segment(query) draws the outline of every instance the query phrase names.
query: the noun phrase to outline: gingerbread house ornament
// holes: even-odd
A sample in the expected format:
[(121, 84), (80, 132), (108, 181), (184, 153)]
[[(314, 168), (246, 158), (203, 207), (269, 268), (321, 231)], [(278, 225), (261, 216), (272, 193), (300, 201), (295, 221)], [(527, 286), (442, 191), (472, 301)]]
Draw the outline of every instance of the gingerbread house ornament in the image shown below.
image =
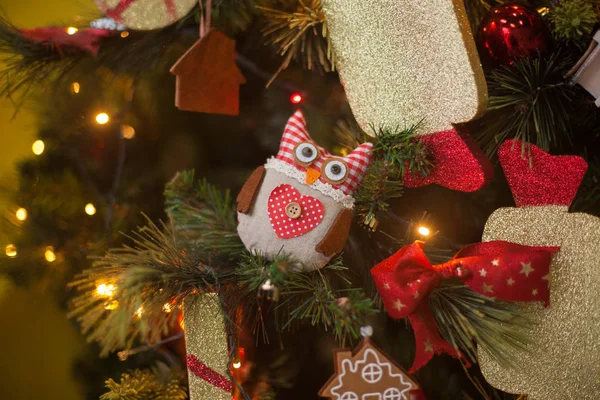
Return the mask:
[(354, 351), (347, 349), (334, 351), (335, 373), (319, 392), (319, 396), (335, 400), (406, 400), (421, 399), (421, 393), (418, 386), (407, 374), (404, 370), (375, 346), (371, 342), (366, 336)]
[(247, 81), (235, 63), (235, 40), (229, 38), (216, 30), (212, 29), (194, 44), (173, 66), (170, 71), (176, 76), (176, 93), (175, 104), (180, 110), (229, 115), (239, 115), (239, 86)]

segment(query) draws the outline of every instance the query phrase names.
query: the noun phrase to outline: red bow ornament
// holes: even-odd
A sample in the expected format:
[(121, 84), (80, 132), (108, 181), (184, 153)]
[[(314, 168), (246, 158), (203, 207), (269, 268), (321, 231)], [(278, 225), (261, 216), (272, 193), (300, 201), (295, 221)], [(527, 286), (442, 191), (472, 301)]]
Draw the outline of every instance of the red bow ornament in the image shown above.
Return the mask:
[(408, 318), (413, 328), (416, 342), (416, 356), (410, 371), (411, 373), (421, 368), (436, 354), (446, 353), (458, 358), (462, 357), (459, 351), (441, 338), (427, 300), (430, 293), (445, 279), (453, 277), (459, 278), (472, 290), (488, 297), (506, 301), (541, 301), (547, 306), (549, 302), (549, 271), (552, 255), (559, 247), (537, 247), (525, 246), (503, 241), (495, 241), (470, 245), (459, 251), (451, 261), (437, 265), (432, 265), (422, 249), (424, 242), (417, 241), (400, 249), (400, 250), (371, 269), (371, 273), (387, 312), (394, 319)]

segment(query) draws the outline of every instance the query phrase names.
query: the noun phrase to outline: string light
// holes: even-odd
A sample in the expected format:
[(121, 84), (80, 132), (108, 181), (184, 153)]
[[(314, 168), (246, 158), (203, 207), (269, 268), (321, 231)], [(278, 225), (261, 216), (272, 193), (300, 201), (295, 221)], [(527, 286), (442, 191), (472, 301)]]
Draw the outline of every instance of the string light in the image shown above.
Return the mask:
[(234, 369), (238, 369), (241, 368), (242, 363), (241, 362), (238, 358), (234, 359), (232, 365)]
[(172, 311), (172, 307), (169, 303), (165, 303), (163, 306), (163, 311), (166, 313), (170, 313)]
[(102, 113), (98, 113), (95, 118), (96, 122), (101, 125), (108, 123), (109, 119), (110, 119), (107, 113), (103, 112)]
[(140, 318), (141, 318), (141, 317), (143, 313), (143, 307), (139, 307), (137, 311), (136, 312), (137, 317)]
[(27, 218), (27, 210), (24, 208), (20, 208), (16, 211), (15, 215), (16, 217), (19, 221), (25, 221)]
[(302, 95), (298, 93), (295, 93), (291, 95), (290, 100), (293, 104), (299, 104), (301, 103), (303, 99)]
[(68, 35), (73, 35), (78, 32), (78, 28), (71, 26), (67, 28), (66, 31)]
[(46, 249), (45, 254), (45, 258), (48, 262), (52, 263), (53, 262), (56, 260), (56, 255), (52, 246), (48, 246)]
[(96, 288), (96, 292), (99, 296), (106, 297), (112, 297), (114, 294), (116, 290), (116, 286), (113, 284), (109, 284), (101, 283), (103, 284), (99, 284)]
[(135, 135), (135, 130), (132, 126), (128, 125), (122, 125), (121, 128), (121, 133), (123, 138), (128, 139), (132, 139)]
[(40, 155), (44, 152), (45, 146), (44, 142), (41, 140), (37, 140), (33, 143), (32, 148), (32, 150), (35, 155)]
[(419, 228), (418, 226), (418, 233), (423, 236), (429, 236), (430, 234), (430, 229), (424, 226), (420, 226)]
[(90, 215), (91, 216), (95, 214), (96, 213), (96, 209), (94, 205), (92, 203), (88, 203), (87, 205), (86, 203), (85, 210), (86, 214)]
[(123, 31), (120, 33), (120, 37), (123, 38), (125, 38), (129, 36), (130, 33), (127, 31)]
[(105, 303), (104, 307), (106, 310), (110, 310), (110, 311), (114, 310), (118, 308), (119, 302), (116, 300), (112, 300), (112, 301)]
[(7, 256), (13, 258), (17, 256), (17, 249), (15, 245), (13, 244), (8, 244), (5, 248), (5, 252)]
[(74, 94), (78, 94), (80, 91), (81, 85), (77, 82), (73, 82), (71, 85), (71, 92)]

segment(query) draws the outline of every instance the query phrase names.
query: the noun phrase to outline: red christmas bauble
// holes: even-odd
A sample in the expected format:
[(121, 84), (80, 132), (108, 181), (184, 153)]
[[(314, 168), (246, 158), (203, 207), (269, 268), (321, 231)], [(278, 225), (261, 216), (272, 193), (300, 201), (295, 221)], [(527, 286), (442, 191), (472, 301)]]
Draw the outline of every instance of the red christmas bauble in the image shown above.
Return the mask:
[(530, 59), (549, 49), (551, 41), (550, 34), (540, 14), (520, 4), (513, 3), (496, 7), (491, 10), (490, 15), (483, 20), (479, 27), (476, 40), (480, 56), (483, 63), (490, 66), (511, 65), (514, 59), (521, 58), (526, 58)]

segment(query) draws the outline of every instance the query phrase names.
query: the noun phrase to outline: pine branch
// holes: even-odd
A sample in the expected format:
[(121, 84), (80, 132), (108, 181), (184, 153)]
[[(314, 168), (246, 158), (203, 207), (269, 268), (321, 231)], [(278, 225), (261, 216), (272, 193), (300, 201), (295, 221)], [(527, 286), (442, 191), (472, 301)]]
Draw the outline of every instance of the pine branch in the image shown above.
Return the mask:
[[(240, 288), (238, 296), (250, 299), (246, 315), (250, 318), (256, 332), (260, 326), (262, 315), (260, 310), (262, 301), (256, 296), (267, 297), (270, 293), (265, 293), (264, 286), (268, 279), (279, 296), (270, 295), (274, 302), (268, 309), (278, 331), (290, 329), (301, 321), (309, 321), (313, 325), (320, 325), (326, 330), (332, 329), (337, 339), (343, 344), (348, 337), (358, 338), (360, 334), (360, 327), (365, 325), (368, 317), (378, 311), (371, 300), (359, 290), (350, 288), (350, 282), (345, 273), (346, 269), (339, 257), (323, 268), (310, 272), (297, 272), (294, 268), (295, 264), (289, 257), (281, 256), (271, 262), (259, 254), (247, 253), (236, 272), (239, 278)], [(274, 301), (280, 296), (281, 302)]]
[(78, 320), (89, 341), (99, 342), (102, 347), (102, 356), (120, 349), (130, 349), (136, 340), (156, 344), (176, 321), (177, 317), (175, 310), (181, 307), (184, 298), (189, 294), (202, 292), (217, 285), (221, 278), (225, 279), (229, 273), (222, 270), (216, 270), (202, 263), (196, 247), (183, 247), (177, 242), (172, 228), (163, 225), (164, 233), (153, 223), (149, 222), (147, 226), (140, 228), (131, 238), (135, 245), (110, 250), (95, 262), (92, 268), (82, 272), (70, 286), (75, 288), (79, 294), (73, 299), (70, 315)]
[(587, 47), (594, 27), (599, 21), (593, 4), (588, 0), (563, 0), (555, 6), (551, 8), (548, 16), (551, 23), (552, 32), (557, 39), (574, 44), (581, 48)]
[(179, 239), (191, 246), (198, 247), (200, 252), (205, 252), (203, 260), (212, 265), (228, 262), (237, 261), (245, 249), (237, 233), (237, 215), (229, 190), (222, 193), (203, 179), (196, 182), (194, 176), (194, 171), (184, 171), (178, 173), (166, 186), (165, 192), (166, 200), (166, 210), (173, 222), (174, 229)]
[(280, 72), (287, 68), (293, 59), (301, 61), (305, 68), (310, 70), (314, 67), (319, 67), (328, 72), (335, 69), (335, 60), (328, 34), (326, 20), (319, 0), (297, 0), (293, 2), (279, 0), (279, 8), (259, 7), (267, 21), (263, 31), (267, 43), (278, 46), (280, 55), (284, 57), (282, 64), (268, 83), (268, 87)]
[(538, 58), (531, 60), (516, 60), (512, 66), (496, 69), (490, 72), (488, 79), (488, 86), (490, 94), (488, 112), (477, 122), (482, 128), (478, 135), (478, 140), (489, 156), (495, 154), (500, 144), (511, 138), (519, 139), (526, 143), (533, 143), (545, 150), (570, 140), (571, 124), (570, 120), (573, 109), (574, 91), (562, 77), (570, 65), (569, 60), (558, 52), (554, 52), (548, 59)]
[(188, 398), (186, 390), (185, 379), (185, 373), (179, 368), (170, 368), (165, 364), (159, 362), (154, 368), (141, 370), (137, 369), (121, 375), (120, 382), (116, 382), (112, 379), (108, 379), (105, 384), (108, 391), (100, 396), (100, 400), (183, 400)]
[(516, 361), (510, 356), (527, 350), (528, 339), (524, 332), (524, 327), (532, 324), (531, 320), (517, 310), (513, 303), (494, 300), (473, 291), (461, 283), (446, 281), (430, 295), (429, 302), (442, 337), (472, 361), (477, 362), (477, 349), (476, 344), (489, 353), (501, 366), (514, 367)]
[(427, 150), (415, 136), (418, 125), (404, 130), (382, 128), (376, 129), (372, 128), (376, 133), (376, 138), (373, 149), (373, 160), (355, 196), (355, 205), (360, 221), (371, 229), (376, 230), (378, 224), (377, 213), (387, 211), (389, 207), (389, 200), (401, 197), (403, 192), (402, 178), (409, 171), (414, 174), (419, 173), (425, 176), (429, 173), (432, 164), (428, 159)]

